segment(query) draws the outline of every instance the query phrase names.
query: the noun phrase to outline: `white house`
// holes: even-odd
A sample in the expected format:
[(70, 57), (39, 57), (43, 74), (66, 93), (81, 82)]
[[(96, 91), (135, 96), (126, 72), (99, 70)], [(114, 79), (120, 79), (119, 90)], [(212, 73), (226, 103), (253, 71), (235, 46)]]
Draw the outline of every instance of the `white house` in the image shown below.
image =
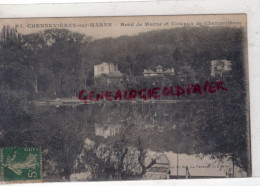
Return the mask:
[(232, 66), (231, 61), (225, 60), (212, 60), (211, 63), (211, 76), (214, 77), (222, 77), (226, 74), (230, 74), (229, 73), (232, 69), (231, 64)]
[(104, 62), (103, 63), (98, 65), (94, 65), (94, 77), (99, 77), (103, 75), (106, 75), (111, 73), (118, 72), (118, 65), (116, 64)]
[(163, 71), (163, 67), (161, 65), (157, 65), (159, 66), (156, 66), (156, 71), (153, 71), (149, 69), (144, 69), (143, 75), (145, 76), (143, 77), (161, 76), (168, 75), (175, 75), (175, 72), (173, 68), (169, 69), (168, 69), (165, 71)]

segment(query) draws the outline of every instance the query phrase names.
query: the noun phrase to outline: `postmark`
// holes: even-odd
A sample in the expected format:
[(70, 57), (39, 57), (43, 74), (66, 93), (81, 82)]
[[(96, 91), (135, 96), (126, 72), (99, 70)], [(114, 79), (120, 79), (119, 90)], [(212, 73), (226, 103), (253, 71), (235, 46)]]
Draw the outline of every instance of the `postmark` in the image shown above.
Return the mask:
[(0, 148), (0, 181), (3, 182), (29, 181), (33, 181), (33, 182), (42, 180), (42, 167), (41, 152), (41, 148), (37, 147), (15, 147), (11, 148)]

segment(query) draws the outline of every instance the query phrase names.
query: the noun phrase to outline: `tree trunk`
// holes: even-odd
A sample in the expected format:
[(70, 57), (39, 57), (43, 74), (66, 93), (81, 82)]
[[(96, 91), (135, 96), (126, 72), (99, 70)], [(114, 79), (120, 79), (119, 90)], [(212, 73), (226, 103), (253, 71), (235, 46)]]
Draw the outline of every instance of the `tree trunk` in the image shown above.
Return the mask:
[(71, 173), (70, 168), (65, 168), (64, 171), (64, 177), (66, 181), (70, 181), (70, 175)]
[(38, 83), (37, 79), (35, 79), (34, 88), (36, 95), (38, 92)]
[(58, 87), (59, 97), (61, 97), (61, 78), (59, 78), (58, 81)]
[(34, 79), (34, 83), (33, 87), (34, 85), (34, 90), (37, 95), (38, 91), (38, 82), (37, 75), (36, 74), (33, 66), (31, 66), (32, 71), (33, 71)]

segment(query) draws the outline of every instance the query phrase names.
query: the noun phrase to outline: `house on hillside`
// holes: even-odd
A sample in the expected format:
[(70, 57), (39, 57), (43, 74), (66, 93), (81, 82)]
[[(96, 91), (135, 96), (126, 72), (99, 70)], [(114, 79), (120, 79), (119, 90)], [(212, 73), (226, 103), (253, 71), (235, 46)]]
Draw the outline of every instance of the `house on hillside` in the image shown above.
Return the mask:
[(95, 78), (98, 77), (109, 74), (110, 73), (117, 72), (118, 70), (118, 65), (116, 64), (104, 62), (102, 64), (94, 65), (94, 76)]
[(231, 73), (230, 73), (232, 69), (231, 64), (232, 66), (231, 61), (225, 60), (212, 60), (211, 63), (211, 75), (212, 77), (216, 77), (219, 78), (217, 77), (223, 78), (232, 76), (231, 75)]
[(98, 65), (94, 65), (94, 78), (96, 79), (95, 83), (100, 82), (96, 80), (98, 79), (102, 81), (101, 82), (106, 84), (109, 85), (116, 85), (120, 84), (123, 80), (125, 75), (118, 70), (118, 65), (113, 63), (111, 63), (103, 62), (103, 63)]
[(168, 69), (165, 71), (163, 71), (163, 67), (161, 65), (157, 65), (159, 66), (156, 66), (156, 71), (153, 71), (149, 69), (144, 69), (143, 75), (145, 76), (143, 77), (161, 76), (168, 75), (175, 75), (175, 72), (173, 68), (169, 69)]

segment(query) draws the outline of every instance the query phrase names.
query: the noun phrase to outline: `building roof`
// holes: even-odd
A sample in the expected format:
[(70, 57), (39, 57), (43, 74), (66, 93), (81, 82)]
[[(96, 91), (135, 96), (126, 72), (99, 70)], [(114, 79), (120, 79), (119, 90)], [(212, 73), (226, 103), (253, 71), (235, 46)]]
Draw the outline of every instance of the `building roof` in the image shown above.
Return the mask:
[(106, 64), (107, 65), (111, 64), (114, 65), (114, 63), (108, 62), (103, 62), (101, 63), (93, 66), (100, 66)]
[(107, 124), (101, 123), (95, 123), (95, 127), (99, 127), (99, 128), (108, 126), (106, 127), (119, 127), (122, 125), (118, 124), (114, 123), (116, 124), (111, 124), (105, 123)]
[(166, 154), (161, 154), (160, 156), (156, 158), (156, 162), (153, 166), (148, 169), (146, 175), (145, 173), (144, 179), (166, 179), (168, 172), (169, 174), (170, 162), (167, 157)]
[(164, 73), (174, 73), (174, 72), (173, 68), (172, 70), (170, 69), (166, 69), (168, 70), (164, 71)]
[(230, 70), (226, 71), (228, 70), (224, 70), (222, 73), (222, 75), (232, 75), (232, 74)]
[(145, 73), (155, 73), (155, 72), (149, 69), (144, 72)]
[(164, 68), (160, 65), (156, 66), (156, 69), (160, 69)]
[(219, 64), (224, 63), (227, 64), (232, 62), (225, 59), (221, 59), (223, 60), (212, 60), (211, 63), (214, 64)]
[(119, 78), (123, 77), (123, 73), (119, 72), (121, 71), (116, 71), (114, 72), (109, 72), (111, 73), (107, 74), (107, 77), (112, 78)]
[(163, 154), (161, 155), (157, 158), (156, 159), (156, 164), (164, 164), (169, 165), (170, 163), (166, 155), (167, 154)]

